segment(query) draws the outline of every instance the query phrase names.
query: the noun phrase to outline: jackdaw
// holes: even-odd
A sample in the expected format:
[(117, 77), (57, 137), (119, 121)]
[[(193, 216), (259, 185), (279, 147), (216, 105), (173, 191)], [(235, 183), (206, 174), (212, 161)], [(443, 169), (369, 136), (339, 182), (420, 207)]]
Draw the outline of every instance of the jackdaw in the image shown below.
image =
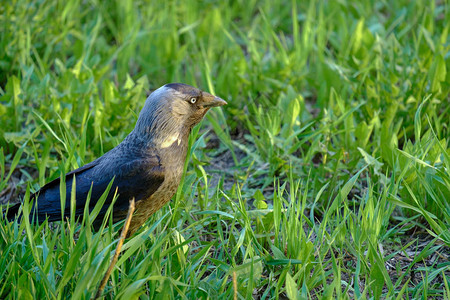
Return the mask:
[[(113, 208), (113, 222), (126, 218), (130, 199), (134, 198), (136, 202), (136, 209), (129, 228), (129, 236), (133, 233), (155, 212), (168, 202), (177, 190), (182, 174), (187, 153), (189, 135), (193, 127), (200, 122), (210, 108), (227, 104), (224, 100), (194, 87), (180, 83), (171, 83), (163, 86), (151, 93), (141, 111), (134, 129), (120, 144), (99, 158), (65, 175), (66, 187), (66, 199), (64, 211), (64, 218), (70, 215), (70, 203), (73, 178), (76, 178), (76, 199), (75, 216), (83, 215), (87, 197), (91, 189), (91, 196), (89, 206), (91, 211), (112, 180), (113, 184), (97, 219), (102, 219), (112, 201), (116, 188), (118, 196)], [(60, 177), (45, 185), (36, 193), (31, 196), (33, 208), (31, 215), (41, 224), (46, 218), (50, 221), (58, 221), (62, 218), (60, 195)], [(12, 221), (19, 212), (20, 203), (8, 208), (7, 218)]]

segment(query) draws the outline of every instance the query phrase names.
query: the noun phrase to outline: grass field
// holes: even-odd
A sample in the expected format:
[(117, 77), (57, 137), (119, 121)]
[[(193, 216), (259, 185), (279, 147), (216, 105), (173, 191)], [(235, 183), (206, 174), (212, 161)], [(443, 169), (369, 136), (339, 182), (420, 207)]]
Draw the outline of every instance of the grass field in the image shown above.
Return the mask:
[[(109, 299), (450, 299), (450, 37), (450, 2), (435, 0), (368, 1), (292, 1), (280, 0), (192, 1), (10, 0), (0, 4), (0, 203), (18, 202), (51, 180), (97, 158), (118, 144), (132, 129), (149, 92), (168, 82), (182, 82), (200, 87), (229, 101), (227, 107), (213, 109), (191, 135), (190, 150), (185, 175), (175, 197), (126, 242), (102, 296)], [(94, 296), (116, 248), (123, 221), (97, 233), (91, 229), (92, 218), (50, 224), (10, 223), (0, 217), (0, 299), (88, 299)]]

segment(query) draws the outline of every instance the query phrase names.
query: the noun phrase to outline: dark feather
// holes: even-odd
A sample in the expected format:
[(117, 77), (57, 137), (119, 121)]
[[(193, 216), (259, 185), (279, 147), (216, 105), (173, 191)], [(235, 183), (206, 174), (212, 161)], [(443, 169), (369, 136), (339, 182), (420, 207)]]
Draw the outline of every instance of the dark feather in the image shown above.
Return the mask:
[[(158, 188), (164, 180), (164, 172), (157, 156), (151, 156), (144, 158), (136, 158), (132, 160), (116, 160), (117, 165), (112, 167), (110, 163), (106, 166), (104, 162), (107, 158), (103, 157), (65, 175), (66, 185), (66, 197), (64, 213), (65, 217), (70, 215), (70, 203), (73, 179), (75, 175), (76, 181), (76, 202), (75, 215), (79, 216), (83, 214), (86, 200), (92, 185), (91, 199), (89, 205), (89, 210), (93, 209), (97, 201), (105, 191), (110, 182), (114, 179), (112, 187), (109, 192), (104, 205), (100, 212), (100, 217), (104, 214), (112, 201), (117, 187), (118, 197), (114, 206), (114, 211), (120, 212), (127, 211), (130, 199), (135, 198), (136, 201), (150, 197)], [(34, 217), (39, 223), (43, 222), (47, 217), (49, 221), (54, 221), (61, 220), (60, 177), (43, 186), (36, 194), (34, 194), (30, 197), (33, 201), (33, 205)], [(7, 216), (11, 221), (17, 213), (19, 205), (15, 205), (9, 209)], [(30, 219), (34, 218), (32, 213)]]

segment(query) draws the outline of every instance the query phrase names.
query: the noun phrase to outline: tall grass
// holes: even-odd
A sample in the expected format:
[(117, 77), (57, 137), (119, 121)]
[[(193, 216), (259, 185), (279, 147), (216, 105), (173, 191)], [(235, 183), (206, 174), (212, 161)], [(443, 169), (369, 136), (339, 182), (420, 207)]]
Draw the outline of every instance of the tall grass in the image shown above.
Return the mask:
[[(118, 144), (132, 129), (149, 92), (168, 82), (183, 82), (201, 87), (229, 101), (223, 109), (214, 109), (191, 136), (189, 157), (182, 183), (170, 204), (152, 216), (143, 228), (125, 242), (118, 261), (103, 294), (107, 298), (203, 298), (364, 298), (449, 298), (449, 253), (450, 241), (450, 170), (449, 126), (450, 112), (449, 7), (446, 1), (256, 1), (37, 1), (13, 0), (0, 6), (0, 200), (29, 201), (29, 194), (64, 172), (86, 164)], [(122, 225), (105, 220), (103, 231), (92, 231), (91, 218), (41, 225), (0, 220), (0, 298), (93, 298), (115, 249)]]

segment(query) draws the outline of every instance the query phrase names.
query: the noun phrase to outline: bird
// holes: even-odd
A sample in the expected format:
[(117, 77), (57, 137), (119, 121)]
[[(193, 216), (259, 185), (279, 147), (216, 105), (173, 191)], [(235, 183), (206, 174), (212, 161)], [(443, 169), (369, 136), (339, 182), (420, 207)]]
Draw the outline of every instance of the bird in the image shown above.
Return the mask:
[[(120, 144), (95, 160), (77, 169), (65, 174), (66, 198), (65, 208), (61, 211), (60, 188), (61, 177), (46, 184), (30, 197), (33, 204), (33, 219), (39, 223), (48, 220), (49, 222), (60, 221), (70, 215), (70, 203), (73, 179), (75, 180), (76, 192), (75, 217), (82, 216), (89, 192), (91, 192), (89, 205), (91, 211), (111, 181), (113, 183), (96, 220), (103, 219), (116, 193), (117, 197), (113, 207), (113, 222), (117, 222), (126, 218), (130, 199), (135, 199), (135, 210), (128, 231), (128, 237), (142, 226), (149, 217), (167, 203), (177, 191), (182, 175), (187, 154), (189, 135), (193, 127), (201, 121), (209, 109), (228, 104), (225, 100), (192, 86), (181, 83), (169, 83), (153, 91), (148, 97), (133, 129)], [(18, 218), (20, 203), (8, 208), (6, 216), (9, 221)]]

